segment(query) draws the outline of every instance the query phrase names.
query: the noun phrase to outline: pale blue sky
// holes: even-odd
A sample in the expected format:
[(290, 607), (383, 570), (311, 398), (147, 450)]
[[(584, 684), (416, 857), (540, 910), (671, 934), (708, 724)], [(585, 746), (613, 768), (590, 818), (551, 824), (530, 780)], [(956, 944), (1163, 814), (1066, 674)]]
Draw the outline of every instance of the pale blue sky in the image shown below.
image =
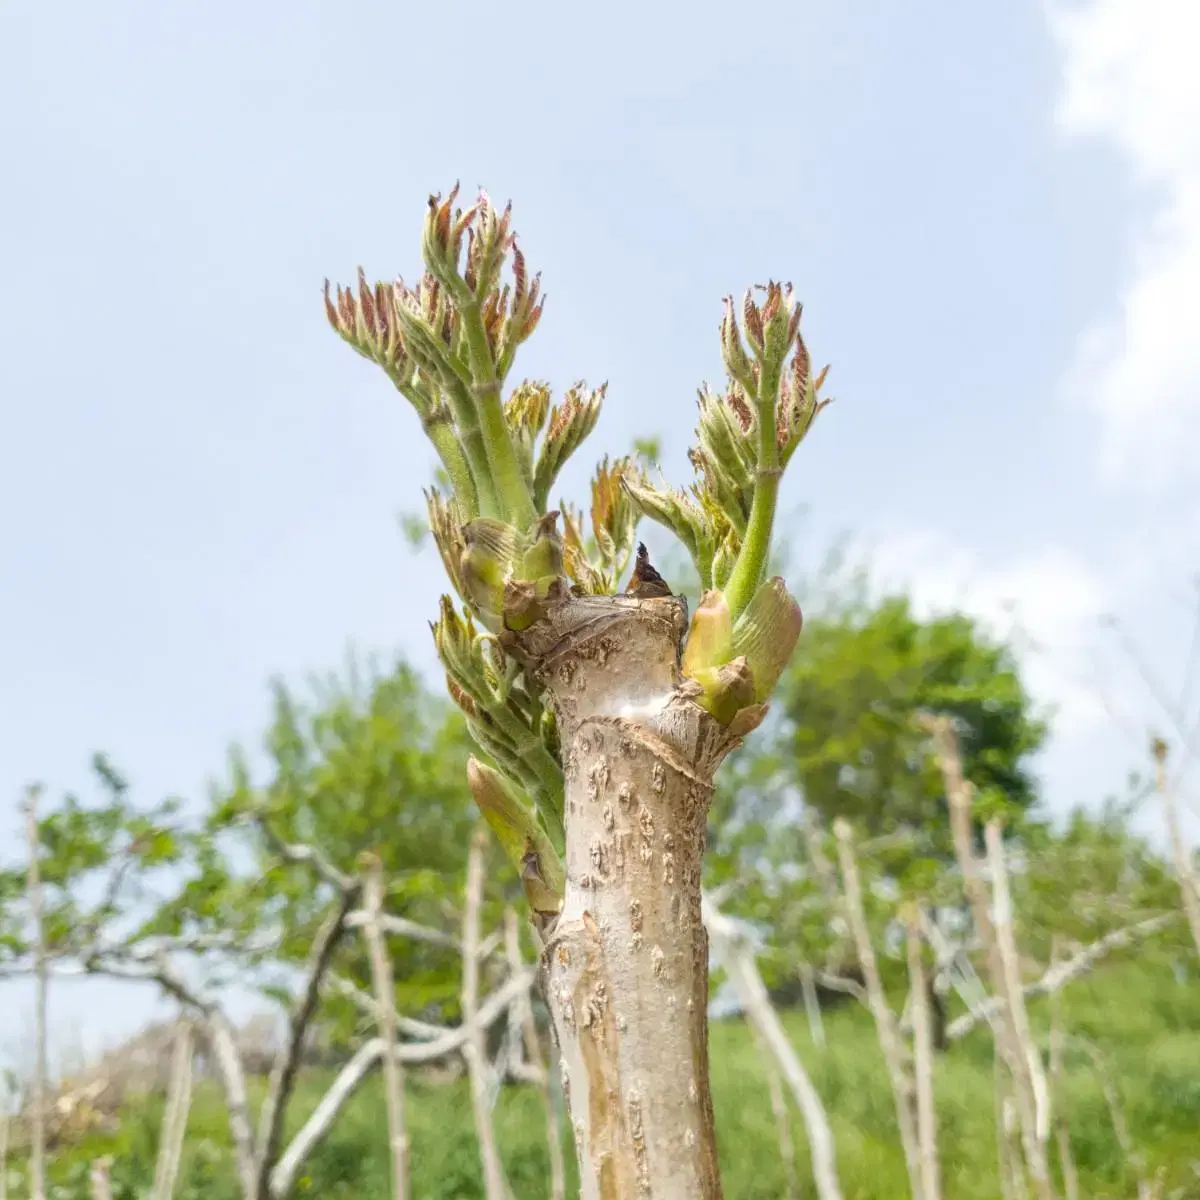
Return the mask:
[[(1200, 485), (1189, 476), (1200, 368), (1180, 305), (1200, 309), (1197, 278), (1176, 269), (1200, 244), (1196, 81), (1174, 52), (1195, 14), (1187, 0), (1091, 0), (1069, 28), (1037, 3), (764, 3), (748, 9), (627, 3), (422, 6), (399, 3), (40, 3), (0, 11), (0, 143), (5, 171), (0, 246), (0, 619), (0, 830), (8, 837), (22, 784), (36, 776), (54, 790), (86, 786), (89, 752), (106, 749), (144, 795), (197, 794), (233, 739), (256, 740), (267, 714), (267, 677), (338, 666), (347, 644), (431, 661), (426, 624), (440, 585), (432, 560), (414, 561), (397, 531), (396, 512), (416, 506), (431, 460), (401, 399), (325, 327), (321, 280), (414, 273), (424, 198), (459, 180), (511, 199), (528, 259), (546, 273), (547, 315), (517, 369), (555, 383), (609, 379), (609, 399), (593, 447), (622, 451), (636, 435), (662, 433), (671, 470), (682, 476), (696, 384), (717, 375), (720, 297), (771, 276), (792, 280), (806, 305), (806, 336), (838, 399), (793, 464), (787, 501), (809, 506), (802, 553), (816, 558), (844, 530), (865, 540), (889, 578), (908, 580), (929, 605), (959, 599), (986, 614), (1011, 595), (1050, 656), (1030, 664), (1040, 695), (1065, 703), (1067, 722), (1045, 769), (1057, 805), (1095, 800), (1132, 756), (1072, 676), (1102, 608), (1137, 622), (1165, 674), (1184, 651), (1188, 577), (1198, 564)], [(59, 1005), (116, 1031), (145, 1010), (63, 993)], [(1152, 711), (1110, 662), (1104, 676), (1141, 723)]]

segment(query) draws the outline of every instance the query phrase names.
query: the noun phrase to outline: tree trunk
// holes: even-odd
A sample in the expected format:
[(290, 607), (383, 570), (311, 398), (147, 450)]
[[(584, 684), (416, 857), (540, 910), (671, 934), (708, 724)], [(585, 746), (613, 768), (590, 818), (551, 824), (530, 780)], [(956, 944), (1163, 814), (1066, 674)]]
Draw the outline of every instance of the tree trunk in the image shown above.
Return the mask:
[(833, 1135), (824, 1106), (772, 1005), (750, 948), (737, 938), (733, 922), (714, 905), (706, 901), (704, 908), (705, 921), (715, 943), (716, 953), (737, 993), (744, 1015), (763, 1045), (769, 1050), (788, 1084), (804, 1121), (809, 1142), (811, 1166), (816, 1195), (821, 1200), (842, 1200)]
[(701, 917), (701, 860), (714, 771), (739, 738), (680, 693), (679, 648), (686, 629), (685, 605), (676, 598), (637, 599), (626, 596), (572, 596), (551, 604), (545, 616), (513, 641), (526, 666), (545, 688), (555, 710), (563, 753), (565, 784), (566, 886), (562, 911), (544, 928), (546, 991), (562, 1061), (562, 1073), (579, 1161), (582, 1200), (719, 1200), (721, 1194), (709, 1083), (708, 1048), (708, 940)]

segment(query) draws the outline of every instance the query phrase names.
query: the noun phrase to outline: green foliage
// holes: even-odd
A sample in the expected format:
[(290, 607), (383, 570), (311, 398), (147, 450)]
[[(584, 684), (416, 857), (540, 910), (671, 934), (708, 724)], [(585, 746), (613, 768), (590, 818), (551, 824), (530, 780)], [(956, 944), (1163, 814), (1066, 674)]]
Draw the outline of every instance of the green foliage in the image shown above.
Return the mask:
[(914, 715), (927, 708), (956, 718), (965, 774), (982, 797), (998, 797), (1014, 815), (1028, 808), (1036, 794), (1028, 759), (1042, 746), (1048, 728), (1035, 714), (1010, 649), (989, 639), (972, 619), (962, 613), (920, 621), (906, 598), (898, 595), (874, 605), (858, 605), (810, 620), (776, 700), (784, 719), (778, 750), (790, 762), (789, 775), (807, 803), (827, 821), (846, 815), (873, 837), (910, 826), (934, 844), (945, 845), (946, 809), (941, 778), (924, 750), (925, 735), (914, 726)]
[[(234, 754), (228, 783), (217, 792), (209, 829), (214, 838), (232, 826), (243, 828), (253, 859), (254, 893), (241, 898), (243, 922), (261, 929), (265, 924), (285, 931), (282, 959), (300, 962), (332, 898), (309, 864), (280, 862), (275, 840), (315, 846), (341, 873), (355, 875), (363, 852), (378, 854), (388, 883), (387, 908), (397, 915), (456, 935), (470, 834), (478, 818), (465, 782), (471, 741), (457, 712), (429, 692), (413, 669), (400, 662), (391, 672), (328, 682), (309, 703), (301, 703), (283, 684), (276, 684), (274, 720), (263, 741), (268, 760), (262, 783), (255, 784), (241, 755)], [(399, 938), (391, 940), (399, 1004), (404, 1012), (457, 1013), (459, 981), (458, 952), (443, 946)], [(357, 939), (351, 939), (338, 957), (338, 969), (363, 986), (369, 986), (369, 970)], [(489, 871), (489, 919), (498, 919), (498, 906), (515, 892), (513, 872)], [(266, 838), (253, 818), (262, 814), (274, 836)], [(355, 1018), (346, 1007), (341, 1011), (347, 1033)]]
[[(1186, 1200), (1200, 1195), (1190, 1162), (1195, 1156), (1195, 1130), (1200, 1122), (1200, 999), (1194, 985), (1180, 984), (1167, 967), (1129, 964), (1078, 982), (1065, 994), (1064, 1019), (1068, 1030), (1095, 1039), (1120, 1083), (1134, 1143), (1145, 1151), (1149, 1169), (1165, 1168), (1168, 1192)], [(848, 1003), (826, 1014), (828, 1049), (812, 1046), (800, 1013), (785, 1014), (785, 1024), (829, 1109), (846, 1200), (888, 1200), (906, 1194), (906, 1178), (889, 1088), (869, 1015)], [(740, 1021), (712, 1026), (712, 1077), (725, 1191), (731, 1200), (778, 1200), (786, 1185), (760, 1052)], [(993, 1106), (993, 1063), (988, 1035), (983, 1030), (938, 1059), (936, 1080), (941, 1152), (947, 1195), (959, 1200), (994, 1200), (998, 1193)], [(480, 1169), (465, 1081), (443, 1086), (414, 1079), (410, 1080), (408, 1113), (413, 1142), (413, 1195), (437, 1200), (483, 1197)], [(368, 1082), (303, 1173), (296, 1195), (381, 1200), (389, 1194), (385, 1115), (377, 1080)], [(1067, 1062), (1066, 1105), (1084, 1196), (1131, 1195), (1135, 1189), (1116, 1143), (1097, 1079), (1084, 1057), (1072, 1053)], [(152, 1177), (159, 1102), (130, 1110), (116, 1138), (95, 1138), (55, 1157), (51, 1180), (64, 1188), (60, 1200), (87, 1200), (86, 1164), (98, 1153), (115, 1153), (116, 1200), (132, 1200)], [(532, 1087), (504, 1087), (496, 1111), (498, 1141), (515, 1195), (535, 1200), (548, 1194), (548, 1168), (540, 1103)], [(235, 1200), (237, 1193), (227, 1152), (224, 1117), (216, 1090), (205, 1084), (196, 1095), (178, 1196), (182, 1200)], [(328, 1078), (316, 1072), (305, 1080), (290, 1124), (293, 1128), (314, 1105)], [(803, 1187), (809, 1176), (803, 1124), (793, 1108), (789, 1121)], [(1045, 1037), (1045, 1002), (1033, 1009), (1036, 1034)], [(567, 1147), (568, 1195), (575, 1195), (574, 1156)]]

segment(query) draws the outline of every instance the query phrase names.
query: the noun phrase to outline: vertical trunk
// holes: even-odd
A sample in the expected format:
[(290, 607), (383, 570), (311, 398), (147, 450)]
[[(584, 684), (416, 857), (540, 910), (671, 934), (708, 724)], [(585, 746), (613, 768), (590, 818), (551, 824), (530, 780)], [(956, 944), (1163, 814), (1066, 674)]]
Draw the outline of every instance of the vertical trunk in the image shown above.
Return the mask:
[(993, 904), (997, 946), (1002, 967), (1005, 994), (1013, 1031), (1027, 1066), (1034, 1103), (1035, 1130), (1043, 1158), (1050, 1131), (1050, 1097), (1040, 1052), (1032, 1036), (1026, 1010), (1013, 922), (1013, 909), (1004, 854), (1001, 825), (993, 819), (986, 825), (985, 834), (993, 885)]
[(32, 1200), (45, 1200), (45, 1136), (47, 1069), (47, 960), (43, 913), (43, 896), (40, 875), (40, 843), (37, 811), (38, 787), (29, 787), (26, 799), (26, 828), (29, 854), (27, 888), (33, 930), (35, 983), (35, 1064), (31, 1096), (30, 1193)]
[(910, 1193), (915, 1200), (926, 1200), (923, 1187), (913, 1099), (913, 1083), (907, 1071), (895, 1016), (887, 1000), (866, 921), (861, 883), (848, 823), (840, 818), (834, 826), (846, 900), (845, 911), (866, 985), (869, 1006), (874, 1018), (893, 1094), (900, 1137), (910, 1183)]
[[(975, 853), (972, 815), (973, 787), (963, 776), (957, 741), (948, 718), (936, 718), (929, 722), (946, 788), (954, 846), (977, 933), (985, 951), (992, 988), (999, 1002), (994, 1027), (997, 1047), (1012, 1078), (1014, 1104), (1018, 1116), (1024, 1157), (1038, 1200), (1055, 1200), (1044, 1142), (1039, 1135), (1038, 1102), (1032, 1064), (1019, 1037), (1001, 948), (990, 910), (987, 887)], [(1023, 1005), (1023, 994), (1018, 984), (1016, 1000)]]
[[(536, 1072), (545, 1115), (550, 1166), (551, 1200), (565, 1200), (565, 1172), (563, 1156), (560, 1119), (551, 1094), (551, 1083), (549, 1073), (544, 1062), (529, 993), (525, 991), (515, 1003), (523, 1038), (526, 1060)], [(523, 970), (519, 936), (519, 924), (516, 912), (510, 908), (505, 913), (505, 931), (506, 953), (511, 971), (514, 975)]]
[(382, 916), (385, 888), (381, 861), (376, 855), (368, 861), (364, 890), (365, 917), (364, 934), (368, 946), (380, 1037), (383, 1043), (382, 1071), (384, 1080), (386, 1115), (391, 1156), (393, 1200), (409, 1200), (409, 1144), (405, 1108), (405, 1083), (403, 1066), (396, 1053), (397, 1042), (394, 976), (382, 926)]
[[(1056, 1130), (1056, 1138), (1063, 1181), (1065, 1200), (1079, 1200), (1079, 1188), (1078, 1175), (1071, 1146), (1068, 1123), (1066, 1119), (1061, 1086), (1063, 1067), (1063, 1034), (1061, 1008), (1062, 989), (1056, 988), (1050, 992), (1051, 1023), (1049, 1045), (1049, 1080)], [(1052, 939), (1050, 970), (1054, 970), (1059, 964), (1058, 937), (1054, 935)]]
[(795, 1148), (791, 1134), (790, 1119), (779, 1070), (769, 1046), (756, 1028), (754, 1037), (767, 1077), (768, 1088), (772, 1110), (776, 1123), (778, 1144), (785, 1174), (785, 1200), (794, 1200), (798, 1194), (798, 1183), (795, 1159)]
[(814, 1185), (819, 1200), (841, 1200), (842, 1194), (837, 1170), (835, 1145), (827, 1114), (819, 1095), (786, 1033), (773, 1006), (750, 949), (734, 935), (733, 922), (705, 899), (704, 920), (714, 940), (715, 955), (722, 964), (737, 993), (744, 1015), (765, 1047), (769, 1050), (788, 1085), (804, 1121), (809, 1144)]
[(487, 1200), (506, 1200), (509, 1193), (496, 1141), (486, 1078), (488, 1063), (485, 1034), (478, 1021), (479, 927), (483, 885), (484, 852), (487, 842), (486, 828), (481, 825), (474, 834), (469, 849), (463, 929), (463, 956), (462, 1022), (471, 1029), (462, 1051), (467, 1064), (477, 1137), (479, 1144)]
[(941, 1191), (933, 1081), (934, 1058), (933, 1039), (928, 986), (921, 955), (921, 944), (919, 918), (914, 911), (906, 922), (907, 955), (912, 1001), (913, 1050), (917, 1105), (917, 1120), (922, 1184), (926, 1200), (940, 1200)]
[(709, 1083), (708, 1048), (708, 942), (701, 916), (701, 863), (714, 769), (739, 739), (679, 692), (679, 645), (687, 626), (683, 603), (673, 598), (637, 599), (625, 596), (579, 596), (553, 603), (545, 617), (514, 639), (519, 653), (552, 700), (562, 745), (565, 777), (566, 884), (563, 908), (545, 931), (547, 989), (579, 1160), (582, 1200), (719, 1200), (721, 1194)]
[(168, 1087), (168, 1097), (162, 1125), (154, 1182), (151, 1194), (152, 1200), (170, 1200), (174, 1192), (184, 1144), (192, 1094), (193, 1032), (190, 1024), (181, 1021), (177, 1029)]

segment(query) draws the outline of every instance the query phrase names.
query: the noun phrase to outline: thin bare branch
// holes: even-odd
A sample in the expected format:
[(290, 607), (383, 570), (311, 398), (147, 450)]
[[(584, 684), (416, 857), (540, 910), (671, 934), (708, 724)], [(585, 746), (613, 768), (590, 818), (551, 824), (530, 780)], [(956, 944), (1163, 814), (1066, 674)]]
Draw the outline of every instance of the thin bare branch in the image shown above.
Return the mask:
[[(1078, 1174), (1070, 1140), (1069, 1125), (1066, 1119), (1062, 1100), (1063, 1036), (1061, 1006), (1062, 989), (1055, 989), (1050, 996), (1051, 1021), (1049, 1045), (1049, 1079), (1055, 1114), (1056, 1140), (1066, 1200), (1080, 1200)], [(1052, 940), (1050, 966), (1052, 970), (1059, 965), (1059, 940), (1056, 935)]]
[[(349, 980), (331, 972), (326, 979), (326, 988), (353, 1002), (372, 1022), (379, 1023), (381, 1019), (380, 1009), (375, 999), (368, 993)], [(397, 1031), (416, 1039), (427, 1040), (440, 1037), (451, 1031), (450, 1027), (438, 1025), (409, 1017), (397, 1012), (395, 1016)]]
[[(384, 1045), (382, 1038), (374, 1038), (364, 1044), (344, 1067), (296, 1136), (281, 1155), (271, 1174), (269, 1196), (277, 1200), (287, 1195), (299, 1169), (329, 1130), (341, 1108), (382, 1060)], [(485, 1032), (502, 1016), (520, 993), (527, 992), (534, 982), (535, 971), (528, 969), (510, 978), (480, 1006), (473, 1025), (464, 1024), (429, 1042), (400, 1044), (396, 1050), (396, 1057), (406, 1065), (430, 1063), (462, 1051), (463, 1046), (476, 1031)]]
[[(1039, 979), (1025, 985), (1022, 990), (1025, 998), (1030, 999), (1045, 995), (1053, 996), (1069, 983), (1093, 968), (1108, 955), (1156, 933), (1179, 919), (1180, 913), (1171, 912), (1154, 916), (1110, 932), (1096, 941), (1085, 946), (1069, 958), (1052, 964)], [(949, 1023), (946, 1029), (946, 1037), (952, 1041), (965, 1036), (982, 1020), (990, 1020), (1000, 1011), (1003, 1001), (997, 997), (989, 997)]]
[[(926, 715), (919, 718), (919, 724), (930, 733), (946, 790), (953, 840), (966, 895), (971, 907), (977, 934), (984, 949), (994, 992), (998, 996), (1006, 996), (1005, 968), (989, 906), (988, 891), (975, 854), (972, 817), (973, 787), (964, 777), (957, 740), (950, 717)], [(1003, 1002), (995, 1011), (993, 1027), (997, 1047), (1013, 1081), (1015, 1106), (1019, 1121), (1024, 1155), (1038, 1200), (1054, 1200), (1055, 1194), (1043, 1143), (1038, 1136), (1037, 1100), (1028, 1057), (1017, 1033), (1010, 1005)]]
[(849, 823), (839, 818), (834, 827), (843, 886), (845, 914), (852, 934), (858, 960), (865, 979), (869, 1007), (874, 1019), (892, 1090), (899, 1131), (909, 1177), (911, 1195), (917, 1200), (924, 1196), (914, 1105), (914, 1085), (907, 1071), (895, 1016), (887, 1001), (866, 920), (861, 883)]
[(813, 1043), (819, 1049), (825, 1049), (826, 1040), (819, 998), (816, 987), (815, 974), (812, 965), (805, 960), (801, 960), (798, 967), (807, 1022)]
[(795, 1157), (795, 1148), (791, 1134), (790, 1121), (779, 1068), (764, 1037), (758, 1028), (752, 1025), (754, 1040), (763, 1063), (773, 1115), (775, 1119), (780, 1153), (784, 1168), (786, 1200), (794, 1200), (800, 1194)]
[[(563, 1200), (565, 1193), (565, 1170), (560, 1123), (551, 1097), (549, 1074), (544, 1061), (529, 994), (525, 992), (514, 1001), (522, 1031), (527, 1062), (537, 1072), (533, 1081), (538, 1088), (544, 1106), (551, 1174), (551, 1200)], [(511, 907), (505, 912), (505, 946), (510, 972), (516, 976), (523, 968), (520, 945), (518, 916)]]
[(174, 1192), (184, 1144), (192, 1094), (193, 1030), (190, 1022), (182, 1021), (177, 1027), (168, 1086), (168, 1096), (163, 1120), (151, 1200), (170, 1200)]
[(328, 1133), (341, 1109), (354, 1094), (381, 1059), (384, 1047), (382, 1039), (376, 1038), (363, 1045), (342, 1068), (308, 1119), (281, 1155), (271, 1171), (269, 1197), (282, 1198), (290, 1193), (295, 1176), (310, 1154)]
[(287, 842), (274, 830), (266, 813), (260, 811), (255, 813), (255, 821), (269, 844), (277, 855), (286, 863), (311, 865), (321, 879), (338, 891), (343, 893), (354, 889), (356, 885), (354, 878), (341, 870), (317, 848), (307, 844)]
[(905, 923), (907, 956), (912, 1003), (913, 1054), (916, 1089), (917, 1127), (922, 1185), (925, 1200), (940, 1200), (941, 1190), (933, 1080), (934, 1056), (927, 981), (922, 960), (922, 945), (919, 916), (914, 907)]
[(462, 941), (463, 975), (461, 1002), (464, 1023), (471, 1031), (463, 1046), (463, 1054), (467, 1064), (477, 1136), (479, 1144), (487, 1200), (506, 1200), (510, 1194), (496, 1142), (491, 1109), (487, 1101), (486, 1044), (477, 1020), (479, 977), (479, 923), (484, 881), (484, 855), (488, 836), (486, 827), (480, 825), (472, 837), (468, 858)]
[(988, 857), (992, 877), (993, 907), (996, 935), (1003, 971), (1005, 997), (1011, 1024), (1026, 1061), (1035, 1105), (1035, 1129), (1038, 1140), (1044, 1148), (1050, 1136), (1051, 1104), (1042, 1058), (1030, 1031), (1020, 973), (1020, 960), (1015, 938), (1012, 903), (1004, 852), (1002, 825), (994, 818), (984, 827)]
[(391, 1152), (394, 1200), (407, 1200), (409, 1193), (409, 1142), (405, 1110), (405, 1083), (403, 1067), (396, 1054), (397, 1030), (394, 977), (381, 924), (384, 895), (384, 884), (381, 860), (375, 855), (368, 860), (364, 891), (367, 920), (363, 928), (369, 951), (380, 1037), (383, 1043), (383, 1069), (389, 1140)]
[[(406, 918), (383, 912), (380, 918), (381, 928), (386, 934), (410, 939), (461, 951), (460, 939), (433, 927), (424, 925)], [(365, 911), (357, 910), (349, 915), (347, 922), (348, 928), (360, 928), (367, 924), (368, 916)]]
[(735, 922), (719, 910), (705, 893), (702, 897), (702, 917), (709, 935), (714, 957), (721, 962), (736, 991), (744, 1014), (768, 1047), (792, 1093), (805, 1125), (815, 1186), (819, 1200), (841, 1200), (842, 1194), (838, 1173), (833, 1135), (823, 1103), (770, 1001), (766, 987), (758, 970), (753, 951), (742, 936)]
[(1137, 1180), (1139, 1200), (1153, 1194), (1151, 1184), (1146, 1174), (1144, 1157), (1135, 1147), (1129, 1129), (1118, 1084), (1108, 1068), (1105, 1058), (1097, 1045), (1089, 1039), (1076, 1035), (1071, 1038), (1072, 1042), (1082, 1048), (1090, 1059), (1104, 1095), (1116, 1139)]
[(821, 969), (814, 969), (814, 979), (822, 986), (832, 991), (836, 991), (849, 995), (865, 1007), (869, 1007), (869, 1000), (866, 989), (854, 979)]
[(345, 931), (347, 917), (358, 897), (359, 881), (348, 879), (331, 912), (319, 928), (308, 954), (303, 984), (288, 1016), (288, 1036), (275, 1057), (260, 1118), (255, 1155), (258, 1178), (258, 1195), (266, 1194), (272, 1169), (279, 1150), (284, 1118), (300, 1063), (304, 1041), (319, 1003), (323, 978)]

